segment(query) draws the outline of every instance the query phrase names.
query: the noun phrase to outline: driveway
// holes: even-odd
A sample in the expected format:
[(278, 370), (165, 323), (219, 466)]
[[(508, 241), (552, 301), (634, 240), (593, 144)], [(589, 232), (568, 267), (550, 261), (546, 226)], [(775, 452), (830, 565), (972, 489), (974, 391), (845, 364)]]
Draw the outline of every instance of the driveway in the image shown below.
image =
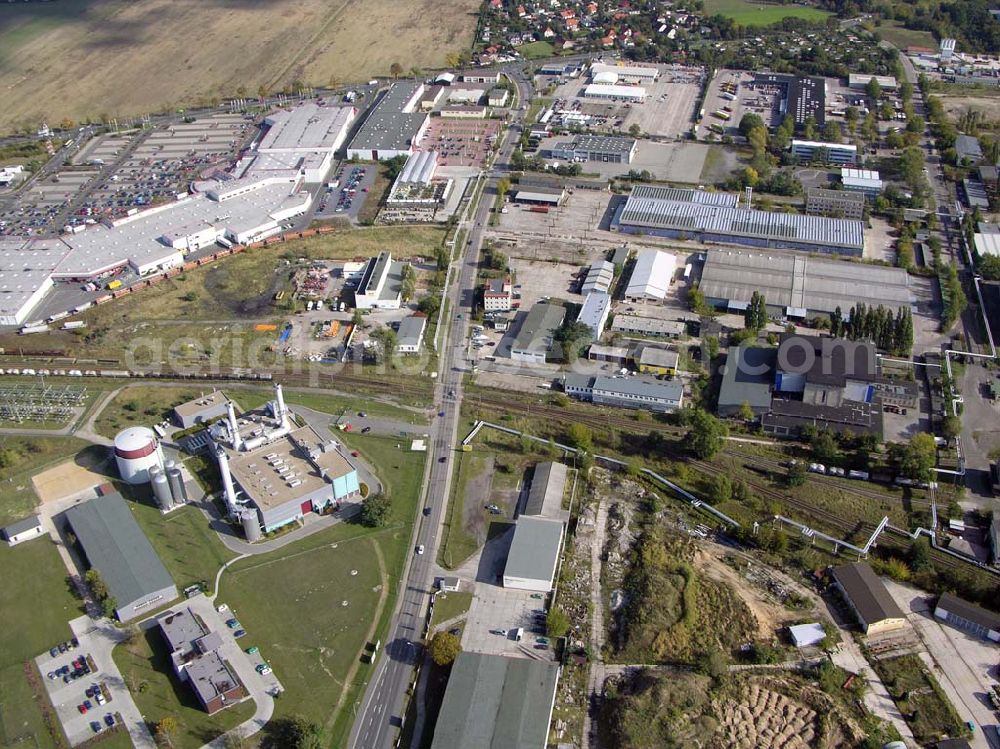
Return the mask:
[[(105, 728), (104, 717), (109, 714), (117, 716), (125, 726), (134, 745), (139, 749), (155, 749), (155, 742), (111, 655), (113, 648), (129, 636), (125, 631), (117, 629), (106, 619), (96, 620), (85, 616), (70, 621), (70, 627), (79, 642), (78, 648), (53, 658), (46, 652), (35, 659), (44, 681), (48, 694), (70, 743), (74, 746), (93, 737), (92, 721), (98, 722), (102, 732)], [(96, 670), (76, 680), (65, 683), (61, 678), (51, 679), (46, 675), (80, 657), (87, 657)], [(99, 705), (91, 698), (93, 708), (84, 715), (79, 712), (78, 706), (86, 699), (85, 690), (95, 684), (102, 685), (109, 698), (107, 704)]]
[[(997, 645), (981, 640), (934, 618), (932, 604), (933, 598), (923, 591), (885, 579), (886, 587), (906, 615), (924, 648), (918, 655), (937, 679), (962, 720), (973, 720), (980, 729), (996, 724), (996, 719), (988, 700), (988, 693), (996, 681), (989, 676), (997, 672)], [(992, 745), (985, 730), (978, 730), (969, 740), (974, 749), (986, 749)]]

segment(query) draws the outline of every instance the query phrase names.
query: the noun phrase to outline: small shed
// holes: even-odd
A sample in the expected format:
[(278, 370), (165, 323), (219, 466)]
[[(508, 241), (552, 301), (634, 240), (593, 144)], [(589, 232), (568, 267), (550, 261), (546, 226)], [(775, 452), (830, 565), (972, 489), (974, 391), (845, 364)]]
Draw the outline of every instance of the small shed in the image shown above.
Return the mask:
[(802, 648), (818, 645), (826, 638), (826, 632), (820, 623), (806, 623), (788, 627), (789, 634), (795, 647)]
[(38, 516), (33, 515), (9, 525), (0, 530), (0, 534), (10, 547), (28, 540), (44, 535), (44, 530)]

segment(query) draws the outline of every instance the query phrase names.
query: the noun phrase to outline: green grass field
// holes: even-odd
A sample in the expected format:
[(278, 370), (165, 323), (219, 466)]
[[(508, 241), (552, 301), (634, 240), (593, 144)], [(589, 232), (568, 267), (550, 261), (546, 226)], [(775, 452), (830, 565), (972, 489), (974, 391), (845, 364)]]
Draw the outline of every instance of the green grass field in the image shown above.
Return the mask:
[(439, 555), (439, 563), (448, 568), (456, 567), (477, 550), (479, 544), (475, 536), (468, 531), (464, 519), (467, 488), (468, 482), (484, 470), (487, 458), (485, 452), (475, 452), (468, 453), (460, 452), (455, 454), (455, 475), (448, 507), (444, 533)]
[(89, 444), (81, 439), (70, 437), (36, 437), (2, 436), (0, 440), (0, 526), (32, 514), (38, 502), (31, 480), (32, 476), (72, 456)]
[(57, 747), (48, 731), (22, 666), (25, 662), (72, 636), (67, 622), (82, 613), (81, 603), (70, 590), (65, 569), (53, 543), (47, 537), (23, 543), (15, 547), (0, 546), (0, 567), (4, 572), (4, 582), (0, 589), (0, 609), (3, 613), (0, 629), (0, 746)]
[(448, 620), (466, 613), (470, 608), (473, 596), (472, 592), (459, 592), (439, 593), (435, 598), (434, 609), (430, 624), (432, 628)]
[(132, 643), (117, 646), (113, 652), (113, 658), (119, 667), (137, 705), (149, 725), (154, 726), (168, 715), (176, 719), (178, 727), (169, 744), (174, 749), (197, 749), (217, 736), (251, 717), (255, 709), (253, 701), (248, 700), (209, 716), (201, 707), (191, 688), (175, 677), (165, 645), (157, 628), (142, 631)]
[(880, 37), (902, 50), (912, 46), (923, 47), (935, 49), (939, 46), (932, 33), (922, 30), (914, 30), (905, 28), (897, 22), (893, 21), (877, 26), (876, 30)]
[(904, 655), (899, 657), (877, 661), (875, 669), (912, 729), (915, 738), (922, 746), (944, 735), (960, 736), (967, 732), (960, 717), (934, 677), (927, 670), (917, 655)]
[(552, 44), (546, 41), (537, 41), (523, 45), (517, 49), (523, 57), (528, 60), (535, 59), (539, 59), (553, 56), (554, 50)]
[(353, 523), (341, 523), (281, 550), (235, 563), (222, 577), (219, 600), (235, 608), (247, 630), (247, 646), (258, 645), (287, 691), (276, 704), (276, 718), (300, 714), (324, 727), (327, 746), (341, 746), (350, 727), (354, 703), (361, 695), (372, 667), (360, 658), (373, 626), (373, 640), (384, 636), (406, 558), (411, 552), (410, 541), (426, 455), (397, 449), (395, 439), (343, 434), (344, 441), (375, 465), (393, 502), (388, 526), (372, 530)]
[(781, 5), (754, 3), (747, 0), (704, 0), (704, 13), (709, 16), (719, 14), (733, 19), (737, 24), (745, 26), (766, 26), (790, 17), (800, 18), (809, 21), (821, 21), (829, 17), (830, 13), (814, 7), (798, 5)]

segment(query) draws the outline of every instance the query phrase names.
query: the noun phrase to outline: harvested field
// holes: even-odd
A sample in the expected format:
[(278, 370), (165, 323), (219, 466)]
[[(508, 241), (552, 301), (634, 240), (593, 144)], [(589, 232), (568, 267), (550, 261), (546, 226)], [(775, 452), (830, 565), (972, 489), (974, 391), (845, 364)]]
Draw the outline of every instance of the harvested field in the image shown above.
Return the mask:
[[(398, 62), (405, 67), (443, 67), (447, 54), (469, 47), (479, 4), (473, 0), (457, 0), (444, 14), (433, 0), (340, 0), (332, 3), (314, 0), (227, 3), (196, 0), (146, 0), (140, 3), (121, 0), (61, 0), (57, 2), (4, 4), (0, 11), (0, 88), (5, 92), (5, 106), (0, 116), (0, 130), (23, 124), (35, 127), (46, 118), (52, 125), (67, 117), (77, 119), (140, 114), (164, 111), (237, 94), (237, 88), (255, 96), (260, 86), (273, 91), (297, 81), (323, 86), (388, 74), (391, 63)], [(379, 43), (385, 29), (391, 33), (392, 44)]]

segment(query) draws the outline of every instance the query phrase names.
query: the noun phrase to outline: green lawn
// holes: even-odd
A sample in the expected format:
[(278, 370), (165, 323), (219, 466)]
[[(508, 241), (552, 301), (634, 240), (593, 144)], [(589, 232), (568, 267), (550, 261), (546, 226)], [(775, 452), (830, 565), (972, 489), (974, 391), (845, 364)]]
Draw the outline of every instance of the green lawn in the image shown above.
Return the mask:
[(737, 24), (745, 26), (766, 26), (790, 17), (800, 18), (809, 21), (822, 21), (831, 15), (827, 12), (811, 6), (795, 5), (780, 5), (749, 2), (748, 0), (704, 0), (704, 13), (709, 16), (719, 14), (733, 19)]
[(71, 437), (30, 437), (0, 436), (0, 526), (24, 517), (33, 512), (38, 502), (31, 480), (32, 476), (70, 457), (88, 445), (85, 441)]
[(3, 613), (0, 629), (0, 746), (58, 747), (49, 734), (24, 671), (25, 662), (72, 636), (67, 621), (81, 614), (81, 602), (70, 592), (66, 571), (53, 543), (47, 537), (23, 543), (15, 547), (0, 546), (0, 567), (4, 572), (4, 582), (0, 589), (0, 609)]
[(430, 624), (432, 627), (466, 613), (470, 608), (473, 596), (472, 592), (442, 592), (435, 597), (434, 609)]
[(208, 591), (212, 589), (217, 571), (229, 560), (236, 555), (223, 545), (214, 531), (209, 528), (209, 521), (199, 508), (192, 506), (182, 508), (165, 515), (154, 506), (150, 485), (132, 486), (121, 484), (117, 487), (127, 499), (135, 517), (174, 580), (179, 590), (194, 583), (203, 583)]
[(151, 628), (140, 633), (132, 643), (117, 646), (113, 652), (113, 657), (123, 676), (141, 713), (151, 727), (168, 715), (176, 719), (178, 726), (176, 734), (170, 738), (173, 749), (197, 749), (217, 736), (251, 717), (255, 709), (253, 701), (248, 700), (209, 716), (201, 707), (191, 688), (179, 681), (173, 672), (166, 647), (157, 628)]
[[(344, 441), (373, 464), (393, 501), (388, 526), (372, 530), (353, 523), (341, 523), (278, 551), (235, 563), (222, 577), (220, 599), (235, 609), (248, 632), (247, 646), (257, 645), (287, 690), (276, 704), (276, 718), (299, 713), (325, 727), (326, 746), (342, 746), (352, 721), (355, 702), (360, 698), (372, 667), (361, 660), (371, 624), (377, 623), (372, 639), (384, 638), (405, 561), (411, 552), (411, 532), (421, 488), (426, 454), (397, 449), (395, 439), (343, 434)], [(376, 548), (381, 555), (388, 583), (384, 604), (378, 609), (381, 579)]]
[(525, 59), (539, 59), (554, 56), (554, 49), (552, 44), (546, 41), (537, 41), (523, 45), (517, 49)]
[[(427, 420), (422, 414), (384, 402), (368, 400), (361, 402), (355, 397), (343, 396), (331, 393), (302, 392), (285, 388), (284, 395), (286, 402), (293, 405), (299, 405), (337, 416), (344, 414), (352, 421), (356, 421), (357, 412), (362, 411), (370, 415), (394, 419), (414, 424), (427, 424)], [(336, 379), (333, 386), (336, 387)]]
[(476, 551), (479, 545), (476, 537), (467, 530), (464, 520), (467, 484), (471, 478), (481, 473), (484, 468), (487, 456), (482, 452), (455, 452), (455, 472), (439, 556), (439, 563), (450, 569), (456, 567)]

